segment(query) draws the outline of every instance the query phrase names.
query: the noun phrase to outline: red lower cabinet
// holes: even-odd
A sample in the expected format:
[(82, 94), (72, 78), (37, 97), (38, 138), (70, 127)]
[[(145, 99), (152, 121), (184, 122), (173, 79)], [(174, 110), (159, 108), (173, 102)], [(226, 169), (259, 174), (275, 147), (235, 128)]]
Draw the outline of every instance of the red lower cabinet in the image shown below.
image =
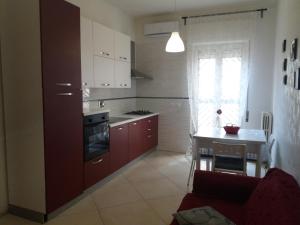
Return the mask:
[(129, 123), (129, 159), (132, 160), (143, 154), (143, 150), (144, 148), (143, 143), (144, 131), (143, 120), (139, 120), (131, 123)]
[(129, 162), (129, 141), (128, 128), (128, 124), (124, 124), (110, 129), (110, 173), (114, 172), (122, 167)]
[(158, 116), (152, 116), (154, 117), (147, 118), (143, 120), (144, 133), (143, 142), (144, 140), (143, 146), (144, 152), (145, 152), (157, 146), (158, 142)]
[(109, 175), (110, 171), (110, 153), (107, 153), (100, 156), (93, 160), (86, 162), (85, 163), (85, 188), (88, 188), (98, 182), (102, 179)]

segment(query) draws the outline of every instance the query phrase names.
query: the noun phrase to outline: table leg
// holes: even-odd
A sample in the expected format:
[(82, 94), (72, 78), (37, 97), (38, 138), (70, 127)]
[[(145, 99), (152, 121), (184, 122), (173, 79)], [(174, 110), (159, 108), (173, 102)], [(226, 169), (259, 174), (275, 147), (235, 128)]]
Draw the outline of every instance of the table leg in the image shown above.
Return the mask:
[(257, 146), (258, 151), (257, 152), (257, 156), (256, 167), (255, 176), (259, 178), (261, 177), (261, 146)]
[(196, 170), (200, 170), (200, 159), (201, 161), (200, 157), (199, 150), (198, 146), (197, 141), (194, 137), (193, 140), (193, 145), (192, 143), (193, 148), (193, 151), (196, 155)]

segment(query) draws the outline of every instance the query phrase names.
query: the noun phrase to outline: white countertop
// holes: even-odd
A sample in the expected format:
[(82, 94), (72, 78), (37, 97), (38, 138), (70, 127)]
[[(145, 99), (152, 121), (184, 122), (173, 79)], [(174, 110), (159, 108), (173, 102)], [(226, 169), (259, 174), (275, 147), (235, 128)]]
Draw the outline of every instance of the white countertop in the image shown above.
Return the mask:
[(87, 116), (101, 113), (106, 113), (111, 111), (108, 109), (95, 108), (93, 109), (84, 109), (83, 112), (83, 116)]
[[(129, 118), (127, 119), (119, 122), (111, 123), (110, 122), (110, 127), (114, 127), (122, 125), (128, 123), (143, 119), (158, 115), (160, 114), (158, 113), (151, 113), (153, 114), (143, 115), (133, 115), (123, 114), (111, 116), (112, 117), (125, 118)], [(107, 109), (95, 108), (93, 109), (84, 109), (83, 112), (83, 116), (95, 115), (95, 114), (111, 112), (111, 110)]]
[(143, 119), (148, 118), (150, 117), (159, 115), (159, 113), (151, 113), (153, 114), (143, 115), (133, 115), (123, 114), (116, 116), (113, 117), (128, 118), (128, 119), (123, 121), (114, 123), (110, 123), (110, 127), (114, 127), (122, 125), (128, 123)]

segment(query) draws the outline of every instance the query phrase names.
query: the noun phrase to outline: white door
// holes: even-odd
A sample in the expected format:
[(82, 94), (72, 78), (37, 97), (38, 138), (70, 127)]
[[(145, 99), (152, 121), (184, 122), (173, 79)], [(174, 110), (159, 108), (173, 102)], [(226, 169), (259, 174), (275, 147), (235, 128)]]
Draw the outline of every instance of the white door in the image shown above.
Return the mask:
[(129, 62), (117, 61), (115, 61), (115, 87), (120, 88), (131, 88), (131, 67)]
[(114, 51), (115, 53), (114, 47), (115, 43), (114, 42), (114, 31), (98, 23), (94, 22), (93, 23), (93, 35), (94, 51), (94, 55), (100, 56), (113, 59), (115, 58)]
[(110, 88), (114, 87), (114, 60), (112, 59), (106, 58), (104, 57), (94, 56), (94, 71), (95, 87), (102, 88)]
[(117, 32), (115, 32), (115, 59), (121, 61), (129, 62), (131, 61), (130, 46), (131, 43), (129, 42), (131, 41), (130, 37), (124, 34)]
[(82, 86), (85, 87), (92, 87), (94, 86), (93, 65), (93, 30), (92, 21), (86, 18), (82, 17), (81, 18), (81, 60), (82, 80)]

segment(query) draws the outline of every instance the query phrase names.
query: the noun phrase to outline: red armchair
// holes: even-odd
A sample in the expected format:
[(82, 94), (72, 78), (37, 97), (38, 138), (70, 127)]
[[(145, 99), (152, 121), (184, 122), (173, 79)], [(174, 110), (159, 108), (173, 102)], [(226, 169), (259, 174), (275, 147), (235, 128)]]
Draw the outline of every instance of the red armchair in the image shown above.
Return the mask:
[[(185, 196), (178, 211), (205, 206), (211, 206), (238, 225), (300, 225), (300, 189), (294, 178), (290, 175), (279, 169), (271, 169), (263, 179), (257, 178), (205, 171), (195, 171), (193, 188), (193, 192)], [(171, 225), (178, 225), (175, 219)]]

